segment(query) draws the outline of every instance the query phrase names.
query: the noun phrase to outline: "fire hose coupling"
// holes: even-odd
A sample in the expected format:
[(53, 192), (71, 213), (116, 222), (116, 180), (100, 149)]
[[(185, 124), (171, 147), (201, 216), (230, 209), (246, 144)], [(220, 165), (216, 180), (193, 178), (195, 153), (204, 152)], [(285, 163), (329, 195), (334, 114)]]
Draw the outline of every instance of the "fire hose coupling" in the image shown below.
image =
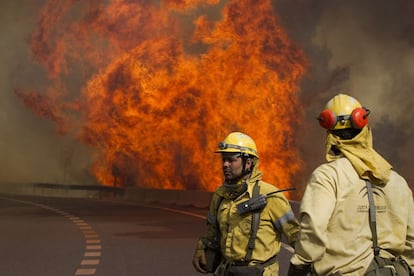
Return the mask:
[(256, 197), (254, 197), (237, 205), (237, 210), (239, 215), (242, 215), (251, 212), (257, 211), (263, 209), (267, 204), (267, 198), (276, 193), (294, 190), (297, 188), (292, 187), (290, 188), (283, 189), (266, 194), (262, 194)]

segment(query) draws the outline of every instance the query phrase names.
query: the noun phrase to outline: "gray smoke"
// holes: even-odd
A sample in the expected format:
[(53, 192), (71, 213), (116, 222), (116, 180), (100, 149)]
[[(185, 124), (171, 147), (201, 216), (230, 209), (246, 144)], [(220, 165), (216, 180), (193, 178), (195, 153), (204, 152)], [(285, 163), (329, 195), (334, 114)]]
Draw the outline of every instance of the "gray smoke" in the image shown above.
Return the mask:
[[(413, 125), (410, 120), (414, 117), (414, 42), (414, 7), (409, 0), (369, 0), (365, 1), (351, 0), (346, 1), (334, 0), (273, 0), (275, 10), (289, 35), (304, 51), (310, 63), (308, 73), (301, 85), (301, 99), (306, 117), (297, 139), (304, 165), (302, 173), (297, 176), (297, 186), (303, 186), (312, 170), (324, 160), (325, 131), (317, 125), (316, 118), (328, 99), (340, 92), (355, 96), (360, 102), (371, 110), (370, 123), (373, 128), (375, 148), (413, 185), (414, 179), (411, 156), (413, 152)], [(43, 70), (32, 63), (27, 39), (32, 31), (36, 18), (36, 7), (43, 0), (0, 1), (0, 87), (2, 91), (0, 101), (0, 151), (4, 157), (0, 159), (0, 181), (27, 181), (60, 182), (88, 184), (84, 181), (92, 181), (88, 174), (88, 168), (92, 162), (92, 152), (69, 137), (59, 136), (52, 122), (36, 117), (33, 112), (24, 107), (13, 93), (13, 88), (20, 85), (25, 86), (29, 83), (34, 88), (46, 81)]]
[(56, 128), (52, 122), (39, 118), (30, 110), (24, 107), (13, 92), (17, 86), (29, 86), (34, 89), (46, 81), (44, 73), (41, 68), (34, 65), (31, 60), (30, 50), (27, 41), (34, 25), (36, 18), (34, 12), (39, 3), (31, 0), (23, 0), (19, 1), (0, 1), (0, 88), (1, 92), (0, 101), (0, 152), (2, 156), (0, 160), (0, 182), (46, 182), (70, 184), (90, 184), (94, 182), (87, 171), (92, 162), (91, 155), (85, 147), (76, 143), (71, 137), (64, 137), (56, 134)]
[(276, 0), (274, 6), (291, 37), (305, 52), (310, 62), (310, 72), (303, 82), (301, 95), (307, 117), (301, 141), (302, 157), (306, 165), (303, 177), (297, 181), (306, 181), (309, 174), (324, 158), (324, 142), (325, 133), (315, 119), (328, 100), (339, 92), (354, 96), (365, 106), (371, 110), (370, 123), (373, 129), (375, 149), (380, 153), (393, 165), (395, 170), (404, 176), (413, 188), (414, 176), (412, 169), (413, 163), (411, 155), (414, 151), (413, 136), (413, 125), (411, 121), (414, 116), (414, 46), (413, 42), (414, 32), (414, 5), (407, 0), (387, 1), (372, 0), (368, 1), (332, 1)]

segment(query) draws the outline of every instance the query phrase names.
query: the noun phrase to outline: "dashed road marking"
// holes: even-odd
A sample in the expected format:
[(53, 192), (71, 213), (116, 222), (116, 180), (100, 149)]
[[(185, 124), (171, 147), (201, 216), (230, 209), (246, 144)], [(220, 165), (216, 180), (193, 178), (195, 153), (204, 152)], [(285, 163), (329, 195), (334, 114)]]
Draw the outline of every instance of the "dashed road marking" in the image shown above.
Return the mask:
[(84, 259), (83, 261), (82, 259), (81, 265), (95, 265), (99, 264), (100, 260), (101, 259)]
[(88, 250), (100, 250), (102, 249), (101, 246), (102, 245), (87, 245), (86, 248)]
[(89, 244), (99, 244), (100, 242), (100, 240), (86, 240), (86, 243)]
[(95, 274), (96, 270), (95, 268), (90, 268), (86, 269), (84, 268), (80, 268), (82, 269), (77, 269), (75, 273), (75, 275), (93, 275)]
[(80, 226), (79, 228), (82, 230), (88, 229), (92, 229), (92, 227), (88, 225), (84, 226)]
[(98, 236), (98, 234), (84, 234), (85, 238), (91, 239), (92, 238), (97, 238)]
[(87, 257), (99, 257), (101, 256), (101, 252), (99, 251), (94, 252), (92, 251), (88, 251), (90, 252), (85, 252), (84, 256)]
[(61, 210), (54, 208), (50, 206), (34, 202), (14, 199), (12, 198), (0, 197), (2, 199), (17, 202), (34, 206), (42, 208), (56, 213), (63, 216), (68, 219), (81, 229), (82, 234), (83, 233), (86, 245), (86, 249), (84, 253), (83, 258), (80, 263), (80, 267), (76, 270), (74, 275), (95, 275), (96, 271), (96, 266), (100, 264), (100, 258), (102, 253), (102, 249), (101, 242), (97, 233), (86, 221), (76, 216), (70, 214)]

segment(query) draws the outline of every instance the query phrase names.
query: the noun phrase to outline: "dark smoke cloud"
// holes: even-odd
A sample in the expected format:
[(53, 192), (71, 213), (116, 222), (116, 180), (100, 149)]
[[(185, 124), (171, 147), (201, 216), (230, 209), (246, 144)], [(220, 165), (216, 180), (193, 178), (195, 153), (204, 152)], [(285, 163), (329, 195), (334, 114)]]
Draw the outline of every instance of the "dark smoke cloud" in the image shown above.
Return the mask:
[[(303, 186), (312, 170), (324, 160), (324, 147), (325, 133), (317, 124), (316, 118), (328, 99), (340, 91), (356, 97), (364, 105), (373, 110), (370, 118), (374, 133), (374, 146), (413, 186), (414, 174), (412, 169), (413, 137), (414, 75), (414, 7), (409, 0), (380, 1), (376, 0), (365, 1), (291, 0), (273, 0), (275, 10), (289, 35), (304, 51), (310, 63), (309, 72), (303, 80), (300, 97), (305, 111), (305, 120), (298, 143), (305, 166), (301, 174), (297, 176), (297, 186)], [(13, 86), (30, 84), (34, 86), (46, 81), (42, 67), (38, 68), (32, 63), (28, 45), (26, 41), (35, 23), (36, 8), (42, 1), (20, 0), (22, 1), (1, 1), (0, 6), (0, 87), (2, 91), (0, 98), (0, 151), (4, 157), (0, 159), (0, 181), (32, 181), (84, 183), (91, 180), (88, 176), (87, 169), (92, 161), (91, 153), (83, 146), (76, 143), (69, 137), (58, 136), (51, 122), (35, 117), (31, 111), (23, 107), (13, 93)]]
[(301, 142), (302, 157), (306, 165), (304, 172), (305, 179), (299, 177), (299, 181), (306, 181), (307, 175), (324, 159), (324, 132), (317, 124), (316, 117), (330, 98), (340, 92), (349, 94), (355, 97), (365, 106), (371, 109), (370, 123), (374, 134), (374, 147), (393, 165), (395, 170), (403, 175), (413, 188), (414, 179), (412, 153), (414, 152), (413, 133), (414, 126), (411, 121), (414, 116), (414, 50), (413, 46), (414, 22), (414, 5), (409, 1), (404, 0), (390, 1), (370, 1), (276, 0), (274, 5), (292, 39), (296, 41), (304, 50), (311, 63), (309, 74), (303, 81), (301, 96), (306, 112), (306, 125)]

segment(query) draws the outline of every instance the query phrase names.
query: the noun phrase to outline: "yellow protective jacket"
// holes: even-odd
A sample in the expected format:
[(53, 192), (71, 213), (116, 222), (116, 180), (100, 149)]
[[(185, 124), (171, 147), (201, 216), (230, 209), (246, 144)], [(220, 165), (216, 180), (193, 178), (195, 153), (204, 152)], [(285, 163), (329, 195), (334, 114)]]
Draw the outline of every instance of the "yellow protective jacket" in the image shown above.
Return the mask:
[[(279, 190), (274, 186), (260, 180), (263, 174), (255, 167), (249, 180), (247, 191), (233, 200), (225, 197), (226, 190), (224, 186), (219, 187), (213, 196), (210, 206), (208, 217), (208, 226), (206, 238), (212, 239), (217, 236), (217, 231), (220, 231), (220, 245), (223, 258), (223, 265), (218, 268), (215, 275), (226, 275), (226, 263), (234, 261), (244, 261), (247, 251), (248, 243), (251, 231), (252, 213), (240, 215), (237, 212), (237, 205), (251, 198), (253, 194), (253, 188), (257, 180), (260, 187), (260, 194), (265, 194)], [(249, 265), (265, 262), (278, 254), (281, 247), (281, 235), (284, 234), (292, 246), (295, 242), (299, 229), (299, 224), (293, 213), (289, 202), (282, 193), (277, 193), (268, 198), (266, 207), (261, 211), (259, 227), (257, 233), (255, 245)], [(265, 268), (264, 275), (278, 275), (278, 270), (279, 266), (277, 262)], [(220, 197), (224, 197), (223, 198), (216, 214), (216, 205)]]
[[(307, 185), (300, 208), (301, 224), (301, 232), (295, 247), (295, 253), (290, 262), (295, 265), (312, 264), (315, 275), (328, 275), (338, 272), (344, 275), (363, 275), (373, 258), (373, 248), (368, 211), (369, 206), (365, 181), (361, 179), (349, 160), (343, 157), (319, 166), (313, 173)], [(373, 185), (373, 190), (376, 209), (378, 244), (382, 249), (380, 255), (386, 257), (392, 257), (391, 253), (395, 255), (401, 255), (414, 270), (414, 206), (412, 193), (405, 180), (396, 171), (391, 171), (388, 182), (382, 185)]]

